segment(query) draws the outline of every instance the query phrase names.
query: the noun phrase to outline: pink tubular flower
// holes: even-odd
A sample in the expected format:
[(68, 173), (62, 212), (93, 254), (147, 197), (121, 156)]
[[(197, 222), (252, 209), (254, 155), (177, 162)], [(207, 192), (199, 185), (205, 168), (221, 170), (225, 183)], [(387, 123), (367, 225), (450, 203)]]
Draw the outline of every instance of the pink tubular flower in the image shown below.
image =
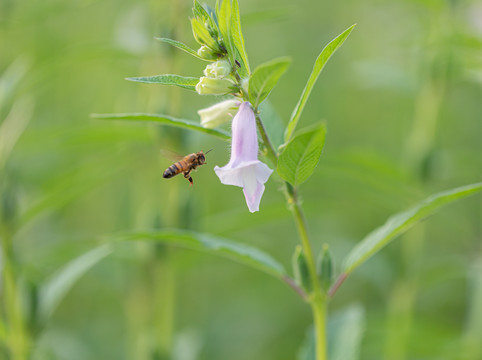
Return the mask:
[(214, 169), (222, 184), (242, 187), (250, 213), (259, 211), (259, 204), (265, 188), (264, 184), (268, 179), (273, 171), (265, 164), (258, 160), (258, 142), (256, 130), (256, 122), (254, 113), (248, 101), (240, 104), (240, 107), (232, 122), (232, 136), (231, 157), (229, 163), (221, 168), (217, 166)]

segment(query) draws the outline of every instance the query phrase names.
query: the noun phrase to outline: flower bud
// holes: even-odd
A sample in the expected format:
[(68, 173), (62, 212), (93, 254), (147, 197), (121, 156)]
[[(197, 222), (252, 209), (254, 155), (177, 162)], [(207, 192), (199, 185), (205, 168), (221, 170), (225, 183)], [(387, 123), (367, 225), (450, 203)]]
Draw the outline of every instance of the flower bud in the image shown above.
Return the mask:
[(231, 73), (231, 67), (230, 63), (226, 60), (220, 60), (208, 65), (207, 65), (204, 71), (204, 73), (206, 77), (215, 78), (223, 78), (227, 76)]
[(217, 55), (212, 49), (205, 45), (203, 45), (197, 50), (198, 55), (204, 59), (209, 60), (215, 60), (218, 58)]
[(294, 276), (296, 283), (306, 291), (310, 292), (311, 288), (310, 277), (308, 267), (304, 254), (300, 245), (298, 245), (295, 249), (292, 260), (292, 264), (293, 268)]
[(192, 18), (191, 21), (192, 29), (195, 40), (201, 45), (206, 45), (212, 49), (217, 50), (219, 50), (217, 45), (215, 41), (212, 37), (208, 30), (203, 23), (202, 23), (196, 18)]
[(196, 91), (201, 95), (223, 95), (231, 93), (236, 90), (235, 84), (231, 81), (226, 79), (216, 79), (205, 77), (201, 77), (199, 82), (196, 86)]
[(333, 282), (334, 266), (331, 254), (329, 250), (328, 244), (323, 244), (323, 248), (318, 257), (317, 262), (317, 273), (320, 283), (321, 287), (324, 291), (328, 291)]
[(199, 110), (198, 113), (201, 119), (201, 125), (206, 128), (214, 128), (232, 119), (233, 113), (237, 112), (240, 102), (231, 98), (230, 100), (226, 100), (216, 104), (204, 109)]

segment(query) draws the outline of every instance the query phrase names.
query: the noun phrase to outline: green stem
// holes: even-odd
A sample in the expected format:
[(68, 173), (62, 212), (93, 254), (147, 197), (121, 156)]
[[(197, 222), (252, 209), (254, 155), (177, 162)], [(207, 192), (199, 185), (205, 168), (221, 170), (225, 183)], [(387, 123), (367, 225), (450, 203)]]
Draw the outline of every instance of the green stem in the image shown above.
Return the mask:
[(314, 320), (315, 335), (316, 353), (315, 360), (326, 360), (326, 323), (326, 302), (320, 297), (320, 301), (312, 302), (311, 306)]
[(267, 155), (271, 161), (272, 161), (274, 166), (276, 166), (278, 157), (277, 153), (274, 148), (268, 136), (260, 117), (258, 112), (256, 108), (255, 110), (257, 127), (267, 151)]
[(7, 234), (2, 234), (2, 238), (3, 258), (4, 262), (3, 269), (3, 292), (2, 296), (4, 301), (6, 330), (6, 340), (12, 360), (22, 360), (28, 358), (29, 345), (28, 335), (26, 331), (20, 304), (19, 293), (17, 285), (17, 277), (15, 271), (15, 267), (13, 259), (13, 253), (11, 245), (11, 240)]
[(313, 315), (315, 333), (316, 355), (316, 360), (326, 360), (326, 297), (322, 292), (319, 284), (314, 257), (308, 233), (308, 228), (305, 216), (297, 195), (296, 188), (292, 187), (289, 183), (286, 183), (288, 202), (293, 213), (300, 237), (303, 250), (307, 263), (313, 290), (308, 299), (310, 303)]
[[(318, 279), (314, 257), (308, 233), (308, 226), (297, 193), (297, 189), (290, 184), (286, 182), (286, 193), (287, 201), (293, 214), (300, 237), (301, 243), (308, 267), (310, 278), (312, 285), (312, 293), (307, 297), (311, 307), (313, 315), (315, 333), (316, 355), (316, 360), (326, 360), (326, 311), (327, 299), (326, 295), (322, 292)], [(272, 161), (276, 166), (278, 157), (276, 152), (269, 139), (257, 110), (255, 110), (257, 126), (267, 150), (267, 155)]]

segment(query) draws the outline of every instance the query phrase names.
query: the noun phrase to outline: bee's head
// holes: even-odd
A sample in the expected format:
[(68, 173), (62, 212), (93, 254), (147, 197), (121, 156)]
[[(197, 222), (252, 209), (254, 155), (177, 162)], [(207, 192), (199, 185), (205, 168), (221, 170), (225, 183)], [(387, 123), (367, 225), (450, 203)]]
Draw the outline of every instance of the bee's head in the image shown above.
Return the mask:
[(201, 150), (198, 154), (198, 161), (201, 163), (199, 164), (203, 164), (207, 161), (206, 160), (205, 154), (206, 154), (210, 152), (210, 151), (214, 149), (211, 149), (209, 150), (205, 153), (202, 151)]
[(202, 151), (197, 154), (198, 156), (198, 161), (200, 164), (204, 164), (206, 161), (205, 155)]

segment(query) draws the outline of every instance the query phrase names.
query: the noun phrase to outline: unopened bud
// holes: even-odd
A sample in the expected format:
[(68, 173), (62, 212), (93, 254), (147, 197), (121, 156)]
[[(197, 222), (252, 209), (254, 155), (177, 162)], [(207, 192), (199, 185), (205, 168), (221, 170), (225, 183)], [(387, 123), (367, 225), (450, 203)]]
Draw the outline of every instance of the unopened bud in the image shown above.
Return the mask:
[(214, 128), (221, 125), (227, 121), (231, 120), (232, 116), (236, 113), (240, 104), (239, 100), (229, 99), (216, 104), (204, 109), (199, 110), (198, 113), (201, 119), (201, 125), (206, 128)]
[(202, 45), (197, 51), (198, 55), (204, 59), (209, 60), (216, 60), (218, 57), (216, 53), (206, 45)]
[(205, 77), (201, 77), (199, 82), (196, 86), (196, 91), (201, 95), (223, 95), (231, 93), (237, 90), (236, 89), (235, 85), (232, 81), (225, 79), (216, 79)]
[(207, 65), (204, 71), (205, 76), (213, 78), (223, 78), (227, 76), (231, 73), (231, 67), (230, 63), (226, 60), (220, 60), (208, 65)]
[(202, 45), (205, 45), (212, 49), (216, 52), (220, 50), (216, 42), (213, 38), (204, 24), (200, 22), (197, 18), (193, 18), (191, 21), (192, 29), (194, 37), (197, 42)]
[(304, 254), (300, 245), (298, 245), (295, 249), (292, 260), (292, 264), (293, 268), (294, 276), (296, 283), (306, 291), (308, 292), (311, 291), (311, 285), (308, 267)]
[(328, 244), (324, 244), (322, 249), (318, 257), (317, 262), (317, 273), (320, 283), (321, 288), (325, 291), (328, 291), (333, 281), (334, 269), (334, 265), (331, 254)]

